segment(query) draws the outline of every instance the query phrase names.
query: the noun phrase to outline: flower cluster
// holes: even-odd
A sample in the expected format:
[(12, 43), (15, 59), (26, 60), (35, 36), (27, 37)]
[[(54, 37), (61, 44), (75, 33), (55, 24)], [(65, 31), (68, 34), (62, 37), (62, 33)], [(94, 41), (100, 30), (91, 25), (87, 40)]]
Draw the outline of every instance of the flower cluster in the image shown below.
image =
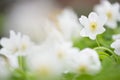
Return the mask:
[[(59, 41), (56, 39), (56, 41), (54, 41), (55, 39), (53, 38), (51, 38), (53, 34), (52, 33), (48, 40), (46, 40), (43, 44), (39, 45), (36, 44), (36, 45), (30, 40), (28, 36), (24, 35), (22, 36), (20, 33), (16, 34), (14, 33), (16, 32), (11, 31), (10, 34), (10, 39), (6, 38), (2, 38), (1, 41), (1, 46), (3, 47), (1, 50), (1, 54), (5, 56), (6, 56), (7, 59), (9, 59), (8, 63), (12, 65), (9, 65), (9, 67), (11, 67), (15, 69), (21, 67), (21, 65), (17, 60), (19, 56), (24, 56), (26, 59), (26, 63), (30, 71), (35, 73), (40, 76), (55, 76), (60, 75), (64, 73), (83, 73), (94, 74), (98, 72), (101, 68), (101, 63), (98, 56), (97, 52), (95, 50), (88, 48), (85, 49), (80, 51), (78, 48), (74, 48), (71, 42), (67, 42), (63, 40)], [(12, 58), (9, 57), (11, 56)]]
[(120, 21), (120, 16), (119, 18), (120, 14), (119, 9), (120, 8), (119, 3), (116, 3), (112, 4), (108, 1), (106, 0), (102, 0), (100, 5), (96, 5), (94, 9), (99, 15), (103, 15), (107, 17), (107, 21), (105, 25), (108, 26), (108, 27), (113, 29), (117, 27), (117, 21)]
[[(55, 16), (50, 15), (46, 22), (46, 27), (44, 27), (47, 37), (41, 42), (41, 44), (36, 43), (30, 39), (28, 35), (22, 35), (20, 32), (16, 33), (14, 31), (10, 31), (10, 37), (8, 38), (3, 37), (0, 41), (0, 44), (2, 48), (0, 50), (0, 79), (9, 75), (7, 74), (13, 73), (18, 70), (19, 70), (25, 74), (30, 73), (37, 76), (38, 80), (42, 79), (42, 80), (55, 77), (61, 77), (62, 75), (71, 73), (77, 75), (85, 74), (94, 75), (98, 73), (99, 73), (102, 68), (102, 60), (100, 56), (101, 53), (110, 57), (109, 59), (112, 60), (111, 57), (113, 57), (117, 63), (117, 59), (120, 55), (120, 38), (119, 34), (113, 36), (113, 40), (115, 40), (112, 44), (110, 43), (109, 47), (111, 46), (112, 47), (110, 48), (108, 48), (97, 41), (97, 36), (102, 34), (107, 31), (107, 29), (104, 25), (108, 26), (108, 27), (113, 29), (117, 28), (117, 22), (119, 17), (118, 17), (120, 13), (119, 10), (120, 8), (118, 3), (112, 4), (107, 1), (102, 1), (100, 5), (95, 6), (95, 12), (91, 12), (88, 16), (88, 19), (87, 17), (82, 15), (79, 19), (80, 23), (79, 24), (78, 19), (76, 15), (72, 10), (68, 8), (63, 10), (60, 14), (55, 14)], [(98, 45), (94, 49), (91, 47), (86, 46), (83, 50), (78, 49), (80, 48), (74, 47), (74, 43), (72, 40), (73, 37), (78, 37), (78, 33), (80, 33), (81, 38), (85, 37), (89, 37), (92, 41), (96, 40)], [(84, 43), (81, 43), (77, 45), (84, 45)], [(113, 51), (111, 48), (114, 48), (115, 50)], [(80, 25), (82, 25), (82, 30)], [(42, 37), (39, 38), (43, 38), (43, 35)], [(106, 53), (108, 52), (109, 54)]]

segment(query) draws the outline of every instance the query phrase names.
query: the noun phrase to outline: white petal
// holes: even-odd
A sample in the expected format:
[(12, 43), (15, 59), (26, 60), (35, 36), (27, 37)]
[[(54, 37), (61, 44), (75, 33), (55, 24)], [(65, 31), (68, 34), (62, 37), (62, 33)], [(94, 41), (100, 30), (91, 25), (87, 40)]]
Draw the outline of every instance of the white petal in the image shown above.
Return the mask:
[(115, 21), (108, 21), (106, 24), (106, 26), (112, 29), (115, 29), (117, 26), (117, 22)]
[(116, 34), (112, 36), (112, 39), (115, 40), (120, 39), (120, 34)]
[(80, 32), (80, 36), (86, 37), (87, 35), (85, 28), (83, 28)]
[(89, 35), (90, 39), (95, 40), (96, 39), (96, 35), (94, 33), (93, 35)]
[(111, 45), (112, 48), (116, 48), (120, 47), (120, 39), (118, 39), (114, 41)]
[(119, 3), (114, 3), (113, 5), (113, 9), (116, 9), (114, 10), (119, 11), (120, 7)]
[(94, 12), (91, 12), (88, 17), (90, 21), (95, 21), (95, 23), (98, 19), (98, 15)]
[(118, 3), (114, 3), (116, 4), (113, 4), (113, 12), (115, 16), (115, 20), (116, 18), (119, 22), (120, 20), (120, 5)]
[(119, 23), (120, 21), (120, 10), (118, 16), (118, 18), (117, 16)]
[(0, 41), (1, 46), (4, 48), (9, 49), (10, 48), (11, 49), (14, 44), (12, 44), (10, 40), (6, 38), (2, 38)]
[(101, 33), (105, 32), (105, 29), (106, 28), (102, 27), (98, 29), (98, 34), (103, 34)]
[(101, 2), (103, 3), (102, 4), (107, 7), (110, 7), (111, 5), (111, 3), (109, 1), (105, 0)]
[(120, 49), (115, 49), (114, 51), (116, 54), (120, 56)]
[(7, 56), (9, 60), (10, 64), (13, 68), (18, 68), (19, 64), (18, 66), (18, 61), (17, 56), (16, 56), (11, 55)]
[(10, 38), (17, 36), (16, 35), (14, 31), (12, 29), (10, 32)]
[(85, 16), (81, 16), (81, 18), (79, 18), (80, 23), (84, 26), (84, 27), (88, 25), (88, 18)]
[(99, 20), (98, 21), (100, 26), (104, 26), (107, 21), (107, 17), (103, 15), (99, 15)]
[(86, 72), (90, 74), (95, 74), (97, 72), (101, 69), (101, 65), (98, 54), (96, 53), (97, 52), (89, 48), (87, 48), (81, 51), (80, 52), (80, 53), (77, 57), (79, 58), (77, 59), (79, 64), (78, 66), (81, 67), (85, 66)]

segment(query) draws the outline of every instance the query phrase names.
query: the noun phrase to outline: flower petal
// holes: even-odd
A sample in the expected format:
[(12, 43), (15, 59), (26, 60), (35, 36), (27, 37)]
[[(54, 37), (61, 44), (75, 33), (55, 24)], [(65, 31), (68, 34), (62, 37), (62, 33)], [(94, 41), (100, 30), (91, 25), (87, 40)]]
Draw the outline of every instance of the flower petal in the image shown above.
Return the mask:
[(87, 35), (86, 30), (83, 28), (80, 33), (81, 36), (86, 37)]
[(84, 27), (88, 25), (88, 18), (85, 16), (81, 16), (81, 18), (79, 18), (80, 23), (84, 26)]
[(95, 12), (91, 12), (88, 17), (90, 21), (95, 21), (95, 23), (97, 19), (98, 21), (98, 16)]

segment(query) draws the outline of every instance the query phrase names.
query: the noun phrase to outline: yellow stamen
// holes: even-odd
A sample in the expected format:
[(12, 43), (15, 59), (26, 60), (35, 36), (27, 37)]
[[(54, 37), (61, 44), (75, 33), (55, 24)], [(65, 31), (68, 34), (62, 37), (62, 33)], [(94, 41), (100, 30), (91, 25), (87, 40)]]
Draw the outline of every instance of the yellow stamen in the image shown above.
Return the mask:
[(112, 19), (112, 15), (111, 11), (109, 11), (106, 13), (108, 20), (111, 20)]
[(80, 66), (78, 69), (79, 72), (86, 72), (86, 66), (82, 65), (84, 66)]
[(22, 51), (25, 51), (27, 47), (25, 43), (23, 43), (22, 46)]
[(95, 22), (91, 22), (90, 27), (91, 31), (95, 31), (97, 27), (97, 23)]
[(41, 77), (42, 76), (46, 76), (50, 75), (50, 72), (48, 68), (44, 66), (41, 66), (41, 67), (38, 71)]
[(64, 56), (64, 52), (60, 51), (59, 51), (57, 55), (59, 59), (62, 59)]

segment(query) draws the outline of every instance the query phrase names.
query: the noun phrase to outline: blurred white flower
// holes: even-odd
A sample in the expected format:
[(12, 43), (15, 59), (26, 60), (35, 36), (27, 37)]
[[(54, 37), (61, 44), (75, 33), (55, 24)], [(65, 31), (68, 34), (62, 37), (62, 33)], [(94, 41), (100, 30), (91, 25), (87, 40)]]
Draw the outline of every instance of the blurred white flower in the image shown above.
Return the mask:
[(88, 18), (84, 16), (80, 16), (82, 17), (79, 19), (81, 24), (82, 24), (84, 28), (81, 30), (80, 35), (84, 37), (88, 37), (93, 40), (95, 40), (97, 35), (103, 33), (105, 30), (105, 28), (103, 27), (106, 21), (106, 17), (103, 17), (98, 15), (94, 12), (91, 12), (88, 17)]
[(102, 0), (101, 4), (95, 6), (94, 10), (100, 15), (106, 16), (108, 20), (107, 19), (106, 26), (113, 29), (117, 27), (117, 21), (120, 20), (120, 16), (119, 18), (120, 14), (120, 10), (119, 12), (120, 8), (119, 3), (116, 3), (112, 4), (107, 0)]
[(99, 72), (99, 71), (101, 68), (101, 63), (99, 59), (99, 57), (96, 51), (92, 49), (88, 48), (87, 48), (83, 50), (78, 54), (78, 56), (76, 58), (76, 72), (81, 73), (85, 73), (94, 74), (98, 72)]
[(8, 13), (8, 17), (6, 18), (4, 30), (6, 31), (4, 31), (7, 35), (10, 29), (11, 31), (11, 29), (15, 31), (20, 32), (27, 35), (34, 41), (37, 43), (40, 43), (46, 39), (47, 35), (49, 35), (49, 34), (51, 30), (51, 27), (54, 25), (51, 25), (51, 21), (49, 20), (48, 19), (48, 15), (55, 11), (55, 10), (59, 10), (59, 7), (57, 5), (53, 5), (55, 4), (54, 2), (56, 1), (52, 0), (17, 0), (17, 1), (12, 7), (9, 11), (11, 12)]
[[(49, 36), (48, 40), (47, 40), (43, 43), (40, 45), (34, 46), (31, 50), (29, 55), (28, 56), (28, 63), (30, 63), (30, 61), (35, 64), (32, 65), (39, 66), (38, 63), (42, 64), (41, 60), (42, 59), (44, 58), (41, 58), (43, 56), (52, 56), (48, 58), (46, 57), (45, 59), (49, 60), (48, 61), (48, 62), (45, 63), (43, 62), (45, 64), (48, 66), (49, 65), (53, 67), (54, 68), (53, 72), (55, 71), (57, 75), (57, 73), (60, 74), (66, 72), (70, 72), (74, 70), (72, 66), (73, 64), (74, 66), (74, 62), (76, 54), (79, 53), (79, 49), (71, 47), (73, 46), (71, 42), (67, 42), (63, 40), (59, 37), (57, 37), (53, 36), (57, 34), (51, 34), (53, 35)], [(40, 60), (36, 60), (34, 59), (37, 59), (37, 56), (39, 56), (38, 59)], [(55, 64), (51, 64), (55, 61), (56, 61)], [(52, 58), (50, 61), (49, 58)], [(34, 60), (34, 62), (32, 62), (33, 60)], [(31, 66), (30, 66), (31, 68), (33, 67)], [(49, 64), (47, 63), (50, 62)], [(56, 63), (56, 67), (55, 65)], [(50, 66), (49, 68), (51, 68)], [(35, 67), (34, 69), (36, 69)], [(45, 60), (42, 60), (43, 61)]]
[(73, 10), (68, 8), (63, 9), (56, 5), (54, 5), (55, 0), (36, 0), (34, 1), (21, 1), (15, 5), (11, 11), (11, 13), (9, 13), (7, 19), (6, 17), (5, 29), (4, 29), (7, 34), (8, 34), (8, 30), (10, 30), (11, 29), (21, 33), (26, 34), (34, 41), (41, 44), (44, 40), (45, 41), (51, 32), (53, 28), (52, 27), (56, 28), (59, 31), (60, 35), (61, 33), (64, 39), (65, 37), (65, 40), (71, 40), (73, 38), (77, 38), (79, 36), (79, 32), (81, 27), (77, 18), (77, 16)]
[(61, 11), (61, 13), (56, 16), (57, 19), (56, 20), (58, 21), (58, 25), (56, 27), (61, 33), (64, 37), (66, 40), (71, 40), (73, 38), (78, 38), (80, 32), (81, 26), (79, 23), (77, 15), (73, 10), (69, 8), (65, 8), (65, 9)]
[(61, 75), (62, 71), (63, 72), (61, 65), (53, 54), (54, 53), (50, 53), (52, 52), (48, 50), (47, 52), (47, 50), (43, 50), (39, 49), (38, 51), (40, 52), (34, 51), (37, 53), (32, 52), (34, 53), (32, 54), (27, 57), (27, 61), (28, 67), (30, 70), (36, 74), (37, 74), (41, 77), (57, 76)]
[(26, 57), (27, 59), (27, 64), (29, 69), (30, 67), (30, 70), (36, 74), (38, 74), (38, 75), (43, 77), (56, 76), (54, 75), (58, 76), (61, 75), (63, 71), (63, 67), (62, 66), (58, 60), (54, 53), (55, 53), (54, 50), (56, 45), (59, 44), (63, 43), (64, 40), (62, 36), (57, 33), (59, 31), (53, 30), (48, 37), (41, 45), (37, 45), (33, 46), (31, 50), (29, 52), (31, 53)]
[(112, 36), (112, 39), (115, 40), (120, 39), (120, 34), (116, 34)]
[(111, 47), (115, 49), (114, 52), (118, 55), (120, 56), (120, 39), (118, 39), (114, 41), (111, 45)]
[(66, 42), (65, 38), (63, 36), (56, 28), (52, 27), (51, 28), (51, 32), (49, 32), (49, 34), (46, 39), (47, 40), (45, 40), (39, 45), (45, 44), (53, 46), (55, 44)]
[(14, 55), (18, 55), (18, 56), (22, 55), (22, 56), (26, 55), (28, 49), (30, 49), (33, 45), (33, 44), (29, 38), (28, 36), (24, 35), (22, 37), (21, 33), (14, 34), (16, 33), (14, 31), (10, 31), (10, 37), (8, 38), (2, 38), (0, 41), (1, 47), (2, 45), (1, 53), (3, 53), (7, 55), (11, 55), (10, 54)]
[(7, 66), (8, 66), (8, 61), (6, 57), (4, 55), (0, 54), (0, 79), (3, 78), (9, 77), (8, 76), (9, 74), (9, 70)]
[(72, 45), (73, 44), (69, 43), (65, 42), (67, 43), (56, 44), (56, 47), (55, 45), (53, 52), (55, 53), (52, 55), (55, 55), (59, 62), (63, 67), (64, 71), (64, 73), (69, 72), (73, 72), (74, 70), (74, 65), (75, 67), (74, 63), (75, 65), (75, 59), (77, 55), (77, 54), (81, 51), (77, 48), (72, 47)]
[(7, 54), (7, 55), (3, 53), (0, 52), (0, 56), (1, 54), (4, 59), (5, 59), (7, 67), (16, 68), (18, 68), (19, 64), (18, 65), (18, 60), (17, 56), (13, 55), (11, 55)]

